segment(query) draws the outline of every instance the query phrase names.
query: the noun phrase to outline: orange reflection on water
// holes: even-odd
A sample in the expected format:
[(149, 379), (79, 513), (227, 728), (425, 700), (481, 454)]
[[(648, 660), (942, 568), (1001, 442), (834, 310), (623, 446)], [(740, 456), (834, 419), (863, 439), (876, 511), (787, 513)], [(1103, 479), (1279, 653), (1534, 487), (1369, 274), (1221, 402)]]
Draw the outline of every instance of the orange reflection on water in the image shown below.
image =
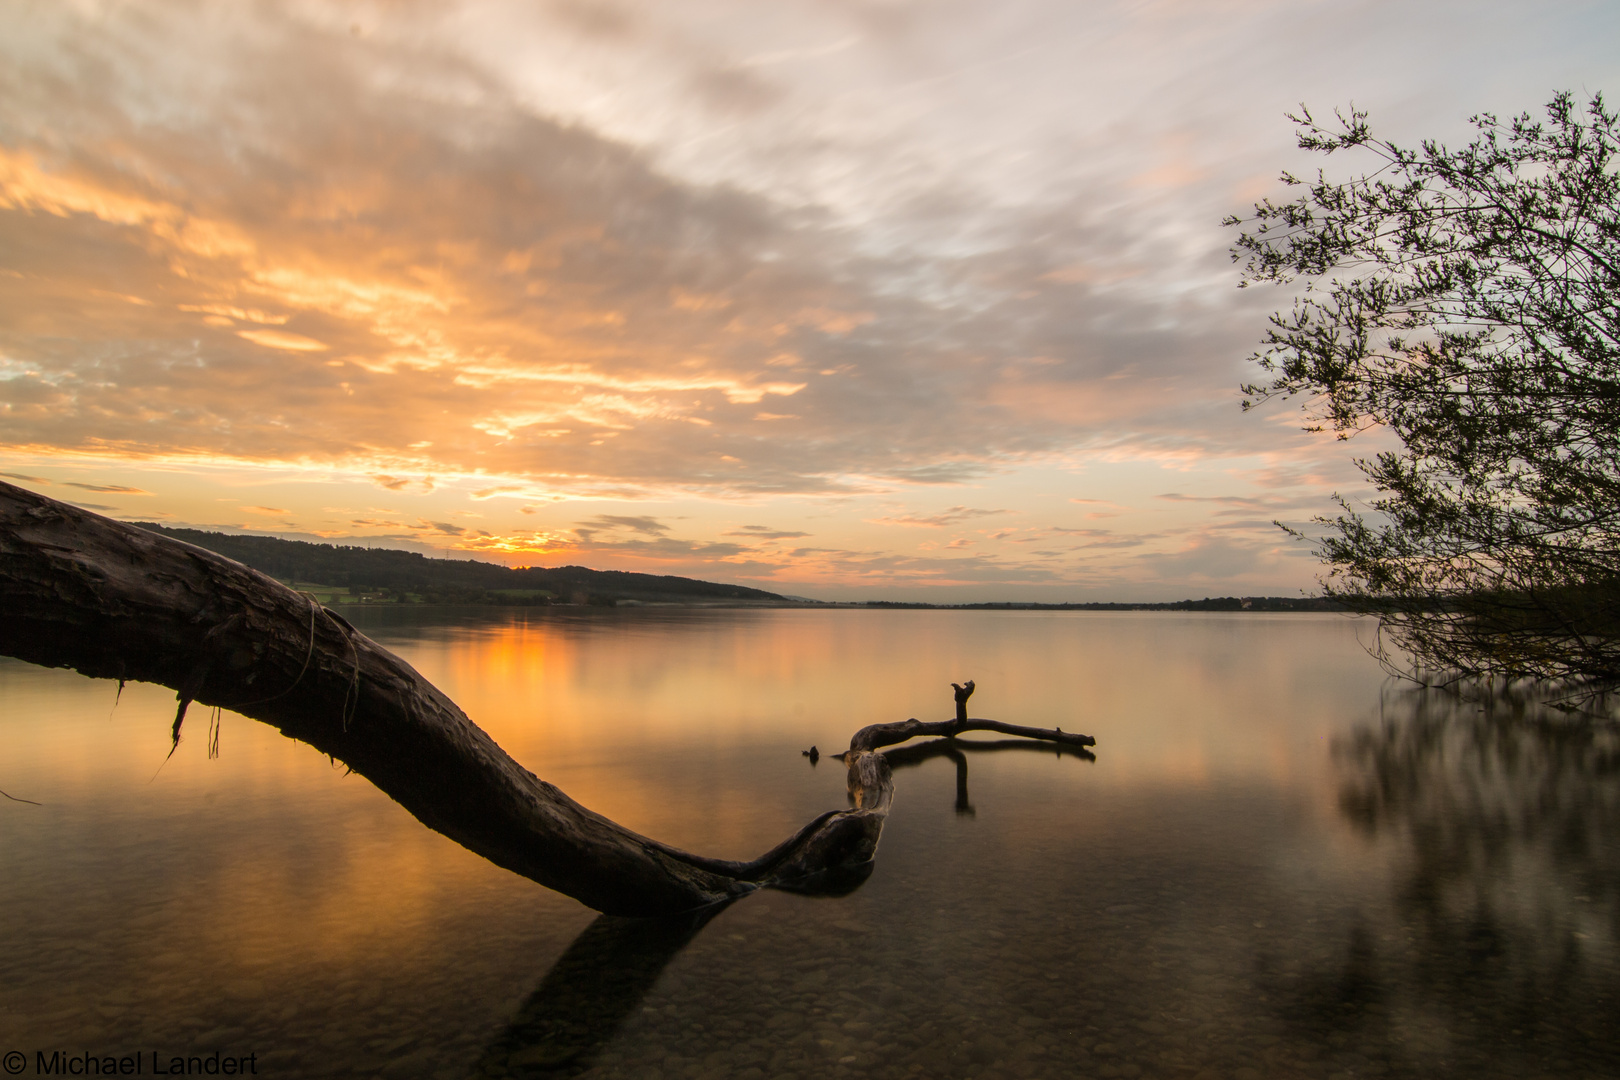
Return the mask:
[[(565, 612), (530, 609), (479, 622), (390, 629), (388, 612), (372, 612), (376, 632), (393, 642), (516, 758), (587, 805), (642, 831), (743, 856), (799, 824), (799, 814), (840, 804), (837, 786), (806, 786), (798, 749), (841, 750), (859, 726), (904, 718), (943, 719), (950, 713), (949, 681), (979, 679), (973, 714), (1096, 734), (1105, 762), (1088, 784), (1197, 786), (1252, 781), (1317, 793), (1328, 733), (1344, 724), (1346, 702), (1366, 701), (1381, 676), (1356, 643), (1357, 624), (1345, 618), (1310, 616), (790, 610)], [(755, 749), (774, 748), (756, 762)]]
[[(843, 768), (826, 758), (813, 768), (800, 750), (839, 751), (865, 723), (950, 715), (950, 681), (978, 680), (972, 714), (1096, 735), (1096, 763), (1044, 753), (970, 754), (968, 783), (978, 812), (959, 839), (983, 845), (1016, 874), (1042, 875), (1053, 821), (1068, 843), (1107, 837), (1169, 796), (1218, 789), (1274, 791), (1331, 819), (1321, 783), (1327, 734), (1347, 723), (1346, 701), (1372, 702), (1379, 675), (1342, 620), (1303, 617), (1211, 619), (1006, 612), (754, 610), (488, 610), (466, 613), (363, 607), (345, 614), (431, 679), (522, 763), (592, 809), (650, 836), (718, 857), (752, 857), (771, 847), (821, 811), (847, 805)], [(493, 867), (425, 828), (367, 783), (266, 727), (225, 713), (218, 761), (206, 758), (207, 710), (193, 710), (180, 749), (166, 762), (172, 693), (132, 684), (115, 710), (113, 684), (0, 662), (0, 725), (9, 753), (0, 765), (0, 788), (44, 806), (9, 806), (0, 841), (0, 911), (9, 925), (47, 928), (0, 944), (4, 970), (16, 976), (1, 992), (0, 1036), (23, 1038), (3, 1017), (68, 1015), (108, 987), (152, 1004), (155, 1038), (190, 1039), (184, 1020), (277, 997), (341, 1014), (346, 998), (400, 983), (437, 1002), (432, 1021), (400, 1007), (399, 1024), (476, 1027), (588, 921), (579, 905)], [(905, 867), (913, 826), (955, 805), (953, 766), (943, 759), (900, 771), (884, 861)]]
[[(1524, 1002), (1568, 980), (1568, 955), (1609, 964), (1613, 937), (1600, 937), (1610, 783), (1607, 743), (1583, 749), (1568, 732), (1519, 730), (1511, 745), (1473, 743), (1469, 724), (1434, 744), (1424, 715), (1380, 716), (1381, 672), (1356, 644), (1356, 623), (1334, 617), (889, 611), (443, 611), (373, 608), (344, 613), (435, 681), (522, 762), (591, 808), (680, 847), (721, 856), (756, 855), (846, 797), (842, 767), (799, 755), (812, 744), (833, 753), (864, 723), (950, 714), (949, 681), (976, 678), (973, 714), (1096, 735), (1095, 762), (1043, 748), (914, 755), (896, 767), (895, 804), (873, 875), (852, 895), (833, 900), (762, 894), (730, 908), (670, 965), (667, 976), (600, 1033), (615, 1055), (637, 1061), (698, 1030), (705, 1054), (723, 1052), (734, 1030), (769, 1030), (780, 985), (828, 1015), (871, 993), (839, 994), (829, 972), (858, 971), (902, 1003), (957, 989), (993, 1013), (952, 1018), (968, 1032), (1014, 1030), (1021, 1015), (1060, 1015), (1086, 993), (1076, 1024), (1108, 1010), (1266, 1033), (1320, 998), (1357, 1051), (1381, 1029), (1343, 1010), (1379, 970), (1392, 1031), (1464, 1031), (1464, 1020), (1434, 1021), (1435, 1009), (1497, 1001), (1497, 1016), (1517, 1016)], [(575, 903), (491, 866), (423, 827), (365, 782), (266, 728), (226, 714), (220, 760), (207, 760), (204, 714), (166, 765), (171, 693), (132, 685), (115, 711), (112, 685), (0, 661), (0, 788), (45, 805), (0, 804), (0, 1036), (0, 1047), (129, 1041), (165, 1049), (256, 1038), (332, 1075), (412, 1074), (415, 1047), (431, 1050), (444, 1075), (464, 1075), (526, 996), (545, 986), (590, 915)], [(1428, 984), (1459, 957), (1449, 916), (1432, 924), (1429, 952), (1412, 952), (1425, 898), (1439, 897), (1477, 924), (1483, 895), (1496, 896), (1502, 942), (1525, 963), (1485, 978), (1467, 964), (1468, 993)], [(1513, 866), (1457, 863), (1479, 843), (1408, 845), (1403, 837), (1497, 837), (1504, 804), (1524, 823)], [(1038, 1075), (1072, 1076), (1079, 1040), (1067, 1039)], [(1279, 1036), (1263, 1034), (1231, 1061), (1268, 1060)], [(606, 972), (587, 968), (545, 1002), (565, 1001)], [(1564, 812), (1546, 821), (1520, 810), (1560, 791)], [(1589, 855), (1566, 865), (1571, 824), (1592, 841)], [(1502, 797), (1473, 806), (1483, 773), (1503, 780)], [(1474, 747), (1475, 765), (1454, 776), (1445, 748)], [(1315, 1056), (1327, 1052), (1313, 1027), (1291, 1037)], [(1339, 806), (1349, 782), (1358, 794), (1359, 819)], [(1527, 776), (1507, 784), (1509, 750)], [(1335, 760), (1336, 740), (1363, 755)], [(735, 980), (736, 1002), (713, 1005)]]
[[(518, 760), (590, 807), (649, 835), (723, 856), (755, 855), (821, 810), (844, 804), (842, 780), (832, 763), (810, 770), (797, 752), (814, 744), (833, 753), (867, 722), (948, 716), (950, 680), (978, 678), (973, 714), (1096, 734), (1102, 765), (1087, 773), (1087, 786), (1204, 785), (1240, 779), (1309, 790), (1323, 766), (1324, 733), (1344, 720), (1333, 687), (1369, 682), (1368, 662), (1350, 647), (1354, 627), (1339, 619), (1241, 616), (1218, 625), (1198, 618), (1017, 613), (816, 611), (513, 612), (425, 626), (418, 613), (360, 610), (351, 614), (442, 688)], [(58, 804), (87, 805), (118, 798), (135, 817), (158, 814), (220, 833), (245, 830), (250, 814), (214, 812), (207, 803), (250, 803), (258, 828), (302, 826), (306, 808), (325, 824), (305, 840), (331, 857), (319, 910), (275, 891), (294, 871), (264, 877), (265, 845), (243, 836), (244, 859), (221, 856), (215, 871), (223, 882), (255, 880), (270, 922), (286, 909), (319, 926), (339, 925), (346, 910), (414, 918), (467, 864), (361, 780), (341, 777), (313, 751), (227, 715), (221, 761), (205, 760), (201, 709), (188, 718), (188, 739), (166, 765), (163, 731), (174, 707), (167, 691), (131, 686), (114, 712), (112, 687), (64, 674), (12, 668), (5, 683), (11, 789)], [(252, 901), (233, 883), (218, 900), (237, 908)]]

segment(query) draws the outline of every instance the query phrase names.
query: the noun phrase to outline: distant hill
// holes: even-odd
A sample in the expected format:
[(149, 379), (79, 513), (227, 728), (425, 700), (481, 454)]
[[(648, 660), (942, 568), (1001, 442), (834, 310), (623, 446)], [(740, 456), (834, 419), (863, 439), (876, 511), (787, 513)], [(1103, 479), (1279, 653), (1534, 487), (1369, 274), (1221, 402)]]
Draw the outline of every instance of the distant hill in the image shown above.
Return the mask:
[(789, 602), (782, 596), (757, 589), (680, 577), (615, 571), (600, 571), (578, 566), (513, 568), (472, 560), (437, 559), (401, 550), (327, 544), (169, 527), (153, 523), (134, 523), (138, 527), (221, 554), (280, 580), (314, 591), (337, 594), (322, 602), (392, 602), (613, 605), (626, 602), (696, 604)]
[(153, 523), (134, 523), (139, 527), (219, 553), (314, 594), (322, 603), (453, 603), (530, 605), (581, 604), (604, 606), (642, 603), (703, 605), (802, 604), (835, 607), (958, 610), (1183, 611), (1343, 611), (1338, 603), (1321, 597), (1226, 597), (1153, 603), (1127, 602), (1040, 603), (1036, 602), (991, 602), (952, 604), (889, 601), (825, 602), (788, 597), (752, 588), (674, 576), (595, 570), (579, 566), (514, 568), (473, 560), (437, 559), (401, 550), (327, 544), (169, 527)]

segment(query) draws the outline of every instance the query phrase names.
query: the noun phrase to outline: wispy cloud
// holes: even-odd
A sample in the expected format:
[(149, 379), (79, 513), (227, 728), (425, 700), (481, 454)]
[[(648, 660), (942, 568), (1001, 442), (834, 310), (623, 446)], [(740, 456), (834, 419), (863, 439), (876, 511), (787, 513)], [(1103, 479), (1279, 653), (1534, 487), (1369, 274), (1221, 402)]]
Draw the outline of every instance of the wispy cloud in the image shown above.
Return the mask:
[(139, 495), (150, 495), (151, 493), (142, 489), (118, 485), (101, 485), (70, 481), (64, 481), (64, 485), (100, 493)]
[(403, 477), (384, 474), (374, 474), (370, 478), (377, 486), (391, 491), (402, 492), (430, 492), (435, 488), (435, 481), (430, 477)]
[(669, 532), (669, 527), (651, 516), (600, 515), (576, 525), (575, 532), (585, 538), (600, 532), (622, 530), (653, 536), (658, 536)]
[(1157, 495), (1154, 499), (1175, 503), (1211, 504), (1220, 507), (1216, 512), (1216, 516), (1226, 516), (1305, 509), (1320, 510), (1324, 508), (1324, 500), (1319, 492), (1306, 495), (1287, 496), (1279, 495), (1235, 496), (1200, 496), (1172, 493)]
[(743, 537), (757, 540), (768, 541), (803, 538), (812, 534), (802, 531), (780, 530), (761, 525), (745, 525), (733, 530), (728, 531), (723, 535)]
[(869, 519), (874, 523), (918, 527), (941, 528), (964, 523), (975, 519), (1006, 514), (1011, 511), (1000, 509), (987, 509), (971, 508), (959, 505), (934, 514), (923, 515), (913, 514), (896, 515)]

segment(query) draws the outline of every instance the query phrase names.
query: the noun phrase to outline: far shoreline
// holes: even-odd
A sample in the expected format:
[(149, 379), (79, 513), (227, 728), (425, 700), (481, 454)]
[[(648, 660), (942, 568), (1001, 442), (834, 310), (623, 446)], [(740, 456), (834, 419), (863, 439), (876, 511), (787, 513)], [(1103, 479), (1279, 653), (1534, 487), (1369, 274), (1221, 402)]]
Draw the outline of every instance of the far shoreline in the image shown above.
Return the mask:
[(750, 600), (644, 601), (625, 598), (614, 603), (542, 603), (462, 601), (441, 602), (334, 596), (321, 602), (342, 608), (405, 609), (443, 608), (584, 611), (651, 609), (666, 610), (710, 609), (915, 610), (964, 611), (1043, 611), (1271, 613), (1348, 613), (1352, 610), (1329, 598), (1303, 597), (1227, 597), (1161, 602), (1039, 602), (1002, 601), (946, 604), (917, 601), (822, 601), (810, 599)]

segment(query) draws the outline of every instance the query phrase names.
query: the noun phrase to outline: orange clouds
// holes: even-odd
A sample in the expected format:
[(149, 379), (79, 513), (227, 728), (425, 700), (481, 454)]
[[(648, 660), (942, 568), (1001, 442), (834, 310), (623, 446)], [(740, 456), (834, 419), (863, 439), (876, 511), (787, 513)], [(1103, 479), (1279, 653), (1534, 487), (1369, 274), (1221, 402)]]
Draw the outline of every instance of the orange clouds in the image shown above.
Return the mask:
[[(1016, 100), (985, 84), (967, 9), (930, 25), (846, 25), (847, 11), (790, 4), (770, 20), (735, 7), (736, 41), (713, 39), (685, 5), (630, 6), (611, 35), (568, 22), (553, 5), (425, 5), (368, 9), (360, 36), (340, 8), (271, 3), (210, 7), (146, 0), (86, 16), (71, 4), (32, 7), (0, 42), (0, 452), (17, 470), (163, 491), (161, 510), (207, 526), (221, 505), (283, 531), (472, 552), (509, 561), (560, 559), (842, 587), (1067, 585), (1135, 573), (1137, 548), (1239, 568), (1259, 533), (1195, 544), (1190, 520), (1234, 524), (1223, 505), (1153, 503), (1135, 496), (1186, 487), (1142, 478), (1156, 468), (1223, 482), (1220, 463), (1264, 450), (1321, 453), (1300, 435), (1240, 417), (1232, 390), (1262, 315), (1258, 298), (1195, 291), (1225, 270), (1215, 212), (1199, 207), (1197, 242), (1166, 200), (1223, 197), (1255, 162), (1226, 166), (1201, 136), (1175, 142), (1115, 125), (1102, 155), (1050, 128), (1077, 115), (1047, 87)], [(1084, 469), (1107, 470), (1111, 532), (1077, 532), (1087, 514), (1062, 503)], [(108, 491), (107, 500), (132, 516), (134, 494)], [(1032, 46), (1050, 37), (1044, 17), (1026, 28)], [(1082, 70), (1066, 56), (1048, 75)]]
[[(1083, 431), (1157, 404), (1155, 395), (1114, 393), (1060, 338), (1077, 311), (1074, 290), (1032, 302), (1001, 282), (1035, 283), (1076, 258), (1024, 260), (1014, 237), (959, 265), (901, 252), (874, 259), (854, 234), (758, 194), (671, 178), (634, 149), (534, 112), (457, 56), (354, 42), (272, 6), (211, 27), (158, 4), (139, 28), (123, 13), (95, 26), (57, 12), (60, 33), (17, 61), (43, 71), (88, 49), (110, 60), (106, 80), (11, 113), (0, 153), (0, 244), (16, 277), (0, 295), (0, 451), (115, 456), (151, 462), (251, 463), (389, 477), (468, 476), (546, 492), (737, 497), (867, 491), (898, 483), (955, 482), (1073, 446)], [(167, 70), (144, 47), (170, 37), (190, 43), (184, 68)], [(1046, 357), (1037, 376), (1018, 367), (1030, 355)], [(1138, 349), (1125, 337), (1091, 351)], [(135, 102), (168, 103), (148, 116)]]
[[(144, 196), (140, 187), (108, 186), (88, 177), (41, 168), (33, 155), (0, 147), (0, 209), (32, 213), (42, 212), (63, 219), (84, 214), (108, 224), (144, 230), (157, 239), (189, 253), (206, 257), (247, 254), (252, 245), (231, 225), (190, 215), (177, 204)], [(128, 297), (138, 303), (151, 303), (139, 297)]]
[(261, 330), (236, 330), (237, 336), (269, 348), (296, 352), (325, 351), (329, 348), (326, 344), (304, 336), (275, 330), (265, 329)]
[[(235, 460), (393, 470), (407, 462), (446, 472), (530, 476), (551, 486), (638, 485), (714, 486), (684, 464), (700, 451), (688, 431), (720, 427), (708, 442), (732, 443), (765, 398), (797, 396), (811, 384), (781, 367), (780, 333), (714, 332), (707, 314), (730, 305), (667, 285), (668, 239), (631, 244), (613, 228), (620, 206), (548, 167), (514, 178), (491, 160), (459, 160), (436, 132), (383, 123), (370, 136), (388, 148), (386, 168), (365, 159), (315, 161), (318, 129), (284, 149), (285, 165), (306, 168), (304, 181), (280, 190), (196, 144), (161, 170), (171, 193), (129, 180), (133, 129), (109, 129), (79, 147), (74, 164), (45, 168), (31, 151), (5, 151), (0, 158), (0, 227), (23, 251), (71, 229), (88, 259), (42, 258), (8, 296), (11, 313), (3, 348), (31, 367), (0, 385), (9, 448), (121, 453), (150, 460)], [(626, 156), (538, 121), (516, 121), (540, 142), (606, 158), (612, 183), (659, 186)], [(795, 321), (843, 332), (860, 321), (804, 305), (804, 288), (794, 285), (783, 298)], [(444, 203), (427, 204), (399, 170), (401, 154), (441, 173)], [(530, 234), (522, 258), (496, 253), (495, 230)], [(96, 294), (140, 301), (139, 315), (86, 303)], [(663, 185), (699, 218), (719, 212)], [(561, 188), (535, 205), (512, 188)], [(203, 139), (205, 131), (173, 132), (179, 143)], [(147, 160), (168, 148), (149, 143), (136, 153)], [(599, 451), (621, 433), (635, 438)], [(102, 286), (112, 265), (117, 289)]]

